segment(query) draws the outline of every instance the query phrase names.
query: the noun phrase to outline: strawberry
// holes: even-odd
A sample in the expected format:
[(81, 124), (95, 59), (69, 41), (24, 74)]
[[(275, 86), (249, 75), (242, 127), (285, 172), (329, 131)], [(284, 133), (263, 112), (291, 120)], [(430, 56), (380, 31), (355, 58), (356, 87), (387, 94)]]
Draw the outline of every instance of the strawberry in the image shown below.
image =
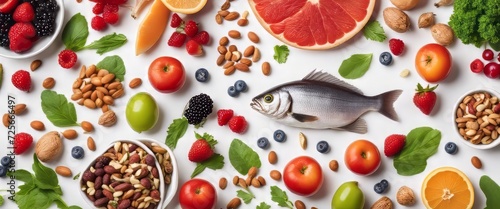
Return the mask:
[(213, 148), (209, 143), (209, 142), (204, 139), (197, 139), (192, 145), (189, 151), (188, 156), (188, 157), (190, 161), (198, 163), (198, 162), (202, 162), (210, 158), (214, 153)]
[(186, 39), (186, 34), (185, 34), (178, 32), (173, 32), (173, 33), (170, 37), (168, 41), (168, 45), (170, 46), (177, 47), (181, 47), (184, 43)]
[(189, 54), (193, 56), (201, 56), (203, 53), (203, 47), (198, 43), (194, 40), (189, 40), (186, 44), (186, 49), (188, 53)]
[(16, 7), (13, 14), (13, 19), (17, 22), (30, 22), (34, 19), (35, 13), (34, 15), (34, 10), (32, 6), (29, 2), (25, 2)]
[(389, 135), (385, 140), (384, 145), (384, 153), (387, 157), (391, 157), (394, 156), (400, 152), (403, 148), (405, 144), (406, 135), (395, 134), (391, 134), (393, 135)]
[(192, 38), (194, 40), (198, 43), (202, 45), (204, 45), (208, 44), (209, 40), (210, 40), (210, 36), (209, 36), (208, 32), (204, 31), (201, 31)]
[(15, 9), (19, 1), (20, 0), (0, 0), (0, 13), (9, 13)]
[(246, 131), (248, 125), (247, 122), (243, 116), (234, 116), (229, 120), (228, 125), (231, 131), (235, 132), (240, 134)]
[(405, 46), (403, 41), (399, 39), (394, 39), (394, 38), (389, 40), (389, 46), (392, 53), (396, 56), (398, 56), (402, 54), (404, 50)]
[(426, 88), (424, 88), (419, 84), (417, 84), (417, 87), (416, 92), (413, 98), (413, 102), (424, 114), (429, 115), (431, 112), (436, 102), (437, 98), (437, 97), (434, 91), (437, 87), (438, 85), (431, 87), (430, 89), (428, 84)]
[(176, 28), (180, 26), (183, 22), (183, 21), (177, 13), (174, 13), (172, 16), (171, 22), (170, 25), (172, 28)]
[(14, 153), (17, 155), (19, 155), (23, 153), (27, 150), (28, 150), (31, 145), (33, 141), (33, 137), (30, 134), (22, 132), (17, 134), (14, 137)]
[(31, 79), (30, 74), (28, 71), (24, 70), (19, 70), (13, 74), (11, 78), (11, 81), (15, 87), (22, 91), (29, 92), (29, 91), (31, 87)]
[(189, 37), (194, 37), (198, 32), (198, 27), (197, 23), (191, 20), (187, 22), (184, 27), (184, 33)]
[(226, 125), (233, 116), (234, 114), (233, 110), (229, 109), (221, 109), (217, 111), (217, 117), (219, 126), (223, 126)]

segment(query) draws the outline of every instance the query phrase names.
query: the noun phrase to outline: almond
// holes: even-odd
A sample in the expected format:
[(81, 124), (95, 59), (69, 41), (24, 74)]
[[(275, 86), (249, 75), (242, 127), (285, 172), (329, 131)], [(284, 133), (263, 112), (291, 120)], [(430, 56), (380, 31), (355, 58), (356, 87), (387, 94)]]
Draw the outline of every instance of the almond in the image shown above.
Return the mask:
[(277, 155), (275, 151), (270, 151), (268, 155), (268, 160), (270, 164), (276, 164), (277, 162)]
[(215, 16), (215, 20), (218, 25), (219, 23), (219, 25), (223, 23), (223, 18), (220, 14), (216, 14)]
[(72, 129), (68, 129), (64, 131), (63, 130), (62, 134), (64, 138), (69, 139), (74, 139), (78, 137), (78, 132), (77, 134), (76, 130)]
[(248, 174), (248, 177), (252, 178), (256, 177), (258, 170), (258, 168), (254, 166), (252, 166), (249, 170), (247, 176)]
[(393, 204), (390, 198), (383, 196), (373, 204), (370, 208), (371, 209), (393, 209)]
[(102, 84), (106, 84), (109, 83), (115, 79), (115, 75), (111, 73), (109, 74), (108, 74), (104, 76), (101, 78), (101, 82)]
[(262, 63), (262, 73), (267, 76), (270, 74), (271, 70), (271, 68), (269, 62), (266, 62)]
[(224, 55), (226, 54), (228, 50), (227, 49), (225, 46), (221, 45), (217, 47), (217, 49), (219, 53), (219, 54)]
[(295, 203), (295, 208), (298, 209), (306, 209), (306, 208), (305, 204), (301, 201), (300, 200), (296, 200)]
[(262, 176), (258, 176), (257, 179), (259, 181), (260, 185), (264, 186), (265, 184), (266, 186), (266, 181)]
[(96, 66), (92, 64), (93, 65), (91, 65), (87, 68), (85, 73), (87, 78), (89, 78), (94, 74), (96, 73)]
[(111, 95), (114, 99), (118, 98), (122, 96), (123, 96), (124, 92), (123, 89), (120, 89), (118, 90), (114, 93)]
[(221, 179), (220, 177), (219, 184), (219, 188), (223, 190), (227, 187), (227, 183), (228, 183), (226, 178), (222, 177)]
[(260, 50), (257, 48), (255, 48), (254, 51), (252, 58), (253, 63), (254, 62), (258, 62), (260, 60), (261, 56)]
[(230, 75), (234, 73), (236, 69), (234, 66), (230, 66), (230, 67), (224, 69), (224, 74), (226, 75)]
[(14, 110), (14, 114), (17, 115), (19, 115), (23, 113), (24, 111), (25, 113), (26, 108), (26, 104), (19, 103), (21, 104), (16, 104), (13, 109)]
[(31, 71), (35, 71), (36, 70), (42, 65), (42, 61), (40, 60), (35, 60), (31, 62), (30, 67)]
[(43, 80), (42, 86), (46, 89), (52, 89), (54, 87), (55, 83), (55, 82), (54, 78), (50, 77), (47, 77), (47, 78)]
[(79, 75), (78, 79), (79, 77), (81, 79), (85, 78), (86, 74), (85, 75), (86, 70), (86, 66), (84, 65), (82, 65)]
[(238, 208), (241, 204), (241, 202), (240, 198), (236, 197), (237, 198), (233, 198), (227, 205), (226, 208), (229, 209), (234, 209)]
[(229, 39), (225, 36), (223, 36), (219, 41), (219, 45), (221, 46), (225, 46), (229, 43)]
[(46, 129), (45, 128), (44, 123), (38, 120), (33, 120), (30, 124), (30, 126), (34, 129), (38, 131), (42, 131)]
[(83, 103), (85, 107), (92, 109), (95, 109), (96, 107), (96, 106), (95, 102), (90, 99), (86, 98), (88, 99), (86, 99), (82, 102), (85, 102)]
[(270, 177), (275, 180), (277, 181), (281, 179), (281, 173), (277, 170), (272, 170), (270, 173)]
[(86, 132), (92, 132), (94, 129), (93, 125), (91, 125), (93, 124), (87, 121), (82, 121), (81, 124), (80, 123), (82, 129)]
[(113, 105), (114, 103), (114, 99), (110, 96), (104, 96), (103, 98), (103, 102), (108, 105)]
[(240, 26), (244, 26), (248, 25), (248, 21), (249, 23), (248, 19), (239, 19), (237, 22), (238, 25)]
[(70, 177), (72, 176), (72, 172), (68, 167), (64, 166), (58, 166), (55, 168), (55, 172), (60, 175), (66, 177)]
[(223, 68), (228, 68), (232, 66), (234, 66), (234, 61), (227, 61), (223, 66)]
[(240, 16), (240, 14), (238, 12), (232, 11), (234, 12), (231, 12), (223, 18), (226, 20), (231, 21), (238, 19)]
[(223, 17), (226, 17), (230, 12), (226, 10), (222, 10), (220, 11), (219, 11), (216, 13)]
[(229, 9), (231, 5), (229, 1), (230, 0), (226, 0), (221, 7), (221, 10), (225, 10)]
[(241, 38), (241, 33), (239, 31), (235, 30), (231, 30), (228, 32), (228, 36), (234, 39), (238, 39)]
[(232, 181), (235, 186), (237, 186), (240, 178), (238, 176), (234, 176), (233, 179), (233, 181)]
[(249, 57), (253, 55), (255, 48), (253, 45), (248, 46), (246, 49), (245, 49), (243, 54), (245, 57)]
[(250, 71), (249, 67), (246, 65), (242, 63), (236, 63), (234, 66), (236, 69), (241, 71), (246, 72)]
[(90, 83), (94, 85), (95, 86), (101, 86), (103, 85), (102, 80), (101, 82), (102, 77), (99, 77), (95, 76), (97, 77), (92, 77), (90, 81)]
[(251, 31), (247, 33), (249, 34), (247, 35), (250, 41), (252, 41), (254, 43), (259, 43), (260, 41), (260, 40), (259, 36), (255, 33)]
[(480, 159), (476, 156), (474, 156), (471, 158), (471, 162), (474, 167), (478, 169), (481, 169), (482, 167), (482, 163)]
[(87, 148), (88, 146), (89, 150), (94, 151), (96, 150), (96, 147), (95, 142), (93, 138), (89, 136), (87, 139)]
[(10, 124), (9, 114), (7, 113), (6, 112), (3, 116), (2, 121), (3, 121), (3, 125), (6, 127), (8, 127)]
[(219, 55), (219, 56), (216, 61), (216, 63), (218, 66), (222, 66), (226, 60), (225, 61), (225, 56), (223, 55)]
[(253, 187), (258, 188), (260, 188), (262, 186), (260, 182), (257, 178), (251, 178), (251, 183), (250, 183)]
[(228, 51), (232, 53), (232, 52), (237, 51), (238, 51), (238, 49), (236, 45), (231, 45), (228, 47)]
[(250, 67), (252, 65), (252, 61), (251, 60), (246, 58), (242, 58), (241, 60), (240, 58), (240, 63), (244, 64)]
[(331, 160), (329, 163), (329, 168), (333, 171), (337, 171), (338, 169), (338, 164), (337, 160)]

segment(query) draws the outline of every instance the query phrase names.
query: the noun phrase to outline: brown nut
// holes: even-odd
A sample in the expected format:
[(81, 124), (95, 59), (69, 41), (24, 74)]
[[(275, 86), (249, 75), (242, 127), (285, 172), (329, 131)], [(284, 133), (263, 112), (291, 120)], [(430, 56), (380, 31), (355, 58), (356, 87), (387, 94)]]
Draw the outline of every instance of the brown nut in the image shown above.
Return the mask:
[(95, 142), (93, 138), (89, 136), (87, 139), (87, 146), (89, 150), (94, 151), (96, 150), (96, 147)]
[(393, 209), (393, 204), (391, 200), (391, 199), (386, 196), (383, 196), (373, 204), (370, 208), (371, 209)]
[(86, 121), (82, 121), (81, 124), (80, 123), (82, 129), (86, 132), (92, 132), (94, 129), (93, 125), (90, 122)]
[(6, 112), (3, 116), (2, 121), (4, 126), (7, 127), (10, 125), (10, 120), (8, 112), (7, 114)]
[(30, 124), (30, 125), (34, 130), (41, 131), (45, 130), (45, 128), (44, 123), (38, 120), (33, 120)]
[(234, 209), (238, 208), (241, 204), (241, 202), (240, 198), (236, 197), (237, 198), (233, 198), (227, 205), (226, 208), (229, 209)]
[(281, 173), (277, 170), (272, 170), (270, 173), (270, 177), (275, 180), (277, 181), (281, 179)]
[(131, 80), (129, 84), (129, 87), (133, 89), (139, 87), (142, 83), (142, 79), (140, 78), (135, 78)]
[(481, 169), (482, 167), (482, 163), (480, 159), (476, 156), (474, 156), (471, 158), (471, 162), (474, 167), (478, 169)]
[(26, 109), (26, 104), (20, 103), (21, 104), (16, 104), (13, 109), (14, 110), (14, 114), (16, 115), (20, 115), (25, 112), (27, 108)]
[(59, 134), (57, 131), (51, 131), (42, 136), (37, 142), (35, 148), (35, 152), (39, 160), (43, 162), (48, 162), (53, 160), (57, 158), (62, 154), (63, 148), (63, 144)]
[(402, 186), (398, 191), (396, 195), (397, 202), (402, 205), (407, 206), (413, 205), (416, 201), (416, 198), (414, 194), (412, 189), (406, 186)]
[(331, 160), (329, 163), (329, 168), (333, 171), (337, 171), (338, 169), (338, 165), (339, 167), (337, 160)]
[(63, 130), (62, 134), (64, 138), (69, 139), (74, 139), (78, 137), (78, 132), (77, 134), (76, 130), (72, 129), (68, 129), (64, 131)]
[(388, 27), (395, 31), (399, 33), (403, 33), (409, 30), (410, 26), (410, 19), (408, 15), (404, 12), (397, 8), (391, 7), (387, 8), (383, 10), (383, 15), (384, 21)]
[(66, 177), (70, 177), (72, 176), (72, 172), (68, 167), (64, 166), (58, 166), (55, 168), (55, 172), (60, 175)]
[(111, 110), (108, 110), (100, 116), (98, 123), (100, 125), (107, 127), (113, 126), (116, 123), (117, 119), (115, 112)]
[(54, 87), (55, 83), (55, 79), (51, 77), (47, 77), (47, 78), (43, 80), (42, 86), (46, 89), (52, 89)]
[(223, 190), (227, 187), (227, 183), (228, 183), (226, 178), (222, 177), (221, 179), (220, 177), (219, 184), (219, 188)]
[(240, 15), (238, 12), (232, 11), (234, 12), (231, 12), (224, 17), (225, 20), (232, 21), (238, 19)]
[(277, 162), (277, 155), (275, 151), (270, 151), (268, 155), (268, 160), (270, 164), (276, 164)]
[(295, 208), (298, 209), (306, 209), (306, 207), (304, 203), (300, 200), (296, 200), (295, 203)]
[(36, 70), (42, 65), (42, 61), (40, 60), (35, 60), (31, 62), (30, 67), (31, 71), (35, 71)]
[(250, 31), (249, 33), (248, 31), (248, 36), (249, 40), (253, 42), (254, 43), (259, 43), (260, 41), (260, 39), (258, 35), (254, 32)]
[(238, 39), (241, 38), (241, 33), (239, 31), (235, 30), (231, 30), (228, 32), (228, 36), (234, 39)]

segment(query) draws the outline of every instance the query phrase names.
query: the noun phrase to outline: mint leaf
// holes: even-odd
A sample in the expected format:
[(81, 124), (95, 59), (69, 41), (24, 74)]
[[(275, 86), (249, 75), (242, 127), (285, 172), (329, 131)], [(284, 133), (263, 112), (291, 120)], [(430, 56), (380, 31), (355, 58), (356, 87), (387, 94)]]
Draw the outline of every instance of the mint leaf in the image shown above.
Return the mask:
[(290, 51), (286, 45), (276, 45), (274, 48), (274, 59), (280, 64), (282, 64), (286, 62)]
[(114, 74), (116, 78), (117, 78), (121, 81), (125, 80), (124, 79), (124, 76), (126, 72), (125, 66), (122, 59), (117, 55), (112, 55), (114, 56), (110, 56), (106, 57), (96, 65), (96, 66), (99, 70), (104, 69), (108, 70), (109, 72)]
[(255, 167), (260, 168), (261, 164), (261, 162), (258, 154), (251, 148), (239, 139), (235, 139), (231, 142), (229, 150), (229, 160), (232, 165), (240, 174), (245, 175), (246, 175), (251, 167)]
[(97, 49), (97, 53), (100, 55), (113, 50), (122, 46), (127, 42), (127, 40), (126, 35), (113, 33), (114, 34), (107, 35), (98, 40), (97, 40), (86, 46), (83, 48), (90, 49)]
[(492, 180), (489, 176), (485, 175), (482, 175), (480, 179), (479, 185), (486, 197), (486, 207), (483, 209), (493, 209), (500, 208), (500, 188), (498, 184)]
[(37, 187), (35, 187), (27, 192), (26, 194), (22, 194), (16, 193), (14, 199), (18, 205), (19, 209), (35, 209), (33, 208), (41, 209), (45, 209), (49, 207), (52, 203), (53, 201), (48, 194), (48, 192), (41, 189)]
[(255, 208), (258, 209), (269, 209), (272, 207), (264, 202), (262, 202)]
[(48, 120), (54, 125), (58, 127), (78, 126), (77, 119), (76, 111), (73, 103), (69, 103), (66, 98), (63, 94), (58, 94), (54, 91), (50, 90), (44, 90), (41, 95), (41, 102), (42, 110), (45, 114)]
[(175, 149), (179, 139), (184, 135), (187, 130), (188, 126), (188, 120), (183, 117), (178, 119), (174, 119), (172, 123), (169, 126), (167, 132), (167, 136), (165, 142), (165, 143), (169, 148), (173, 150)]
[(206, 167), (213, 170), (222, 169), (224, 165), (224, 157), (221, 155), (217, 153), (214, 153), (210, 158), (203, 162), (197, 164), (197, 166), (191, 175), (191, 178), (193, 178), (204, 171)]
[(276, 202), (279, 206), (288, 208), (293, 209), (293, 203), (289, 200), (287, 195), (285, 191), (281, 190), (279, 187), (275, 186), (271, 186), (271, 196), (272, 201)]
[(363, 32), (364, 35), (367, 39), (376, 41), (381, 42), (382, 42), (387, 38), (385, 34), (385, 32), (378, 21), (374, 20), (376, 21), (371, 21), (364, 27)]
[(81, 50), (85, 46), (89, 33), (88, 28), (88, 24), (84, 16), (79, 13), (77, 13), (68, 21), (63, 30), (62, 34), (62, 38), (63, 42), (66, 47), (66, 49), (69, 49), (76, 52), (77, 51)]
[(369, 69), (371, 62), (373, 54), (354, 54), (349, 58), (343, 61), (338, 71), (340, 75), (344, 78), (349, 79), (354, 79), (362, 77), (367, 71)]
[(405, 145), (403, 149), (394, 159), (393, 165), (396, 169), (398, 174), (406, 176), (414, 175), (420, 173), (425, 170), (427, 163), (428, 158), (436, 153), (441, 139), (441, 131), (428, 127), (420, 127), (412, 130), (410, 132), (406, 137)]
[(238, 190), (237, 193), (237, 197), (241, 198), (245, 204), (249, 204), (254, 197), (255, 199), (255, 196), (253, 194), (246, 192), (242, 190)]

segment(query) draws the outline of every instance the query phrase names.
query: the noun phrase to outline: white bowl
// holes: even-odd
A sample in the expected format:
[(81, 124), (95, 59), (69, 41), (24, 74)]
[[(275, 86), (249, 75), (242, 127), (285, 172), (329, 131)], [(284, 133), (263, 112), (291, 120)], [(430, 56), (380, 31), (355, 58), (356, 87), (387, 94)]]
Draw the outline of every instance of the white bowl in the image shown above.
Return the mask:
[(51, 36), (43, 37), (38, 40), (34, 43), (32, 48), (30, 50), (20, 53), (16, 53), (3, 47), (0, 47), (0, 56), (8, 58), (17, 59), (22, 59), (31, 57), (36, 55), (42, 52), (46, 49), (54, 42), (61, 30), (63, 25), (64, 17), (64, 5), (63, 0), (56, 0), (56, 1), (59, 6), (59, 10), (56, 19), (56, 28), (54, 32)]
[[(85, 191), (82, 191), (81, 187), (81, 183), (85, 172), (95, 160), (98, 157), (104, 154), (108, 149), (113, 147), (116, 142), (123, 142), (135, 144), (142, 148), (143, 149), (149, 154), (153, 156), (155, 156), (153, 152), (145, 145), (139, 141), (137, 140), (115, 140), (100, 153), (91, 161), (89, 165), (84, 168), (81, 172), (81, 174), (78, 180), (80, 193), (85, 202), (90, 206), (86, 208), (98, 208), (94, 206), (94, 202), (91, 201), (87, 196)], [(163, 207), (164, 198), (165, 194), (165, 187), (162, 169), (161, 168), (155, 157), (156, 165), (157, 170), (158, 168), (159, 174), (160, 183), (159, 186), (159, 191), (162, 198), (158, 204), (157, 209), (162, 209)]]
[[(492, 96), (494, 96), (500, 99), (499, 97), (499, 93), (493, 90), (487, 89), (480, 89), (478, 90), (472, 90), (466, 93), (461, 97), (459, 98), (455, 104), (454, 108), (452, 110), (452, 122), (455, 132), (457, 133), (458, 139), (467, 145), (474, 148), (479, 149), (490, 149), (500, 144), (500, 137), (494, 140), (489, 144), (474, 144), (468, 140), (466, 140), (460, 135), (458, 125), (457, 127), (456, 118), (457, 118), (456, 114), (457, 110), (465, 97), (469, 95), (472, 95), (476, 93), (486, 92), (490, 94)], [(500, 123), (499, 125), (496, 127), (500, 127)], [(464, 115), (466, 114), (465, 112)]]

